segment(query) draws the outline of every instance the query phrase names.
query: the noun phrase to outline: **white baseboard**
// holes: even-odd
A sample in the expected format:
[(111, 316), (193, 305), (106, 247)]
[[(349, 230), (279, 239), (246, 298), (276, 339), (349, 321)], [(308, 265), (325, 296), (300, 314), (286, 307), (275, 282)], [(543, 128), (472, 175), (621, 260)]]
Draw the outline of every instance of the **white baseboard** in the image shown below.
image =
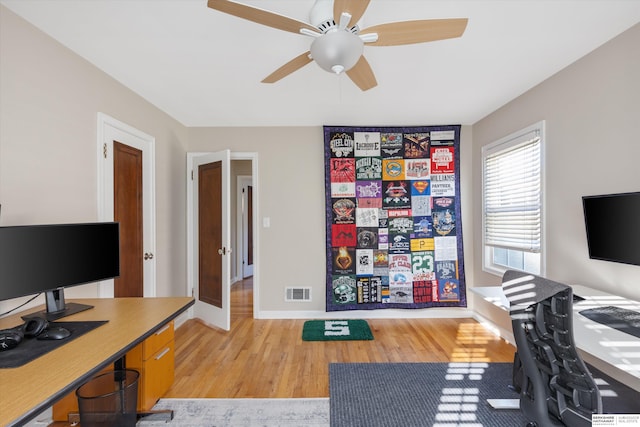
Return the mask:
[(471, 317), (496, 334), (515, 347), (515, 339), (511, 330), (507, 330), (498, 326), (486, 318), (480, 315), (474, 311)]
[(261, 311), (255, 315), (255, 319), (334, 319), (338, 318), (349, 319), (384, 319), (407, 318), (468, 318), (473, 317), (473, 313), (470, 309), (464, 308), (430, 308), (428, 309), (413, 309), (409, 310), (395, 309), (373, 310), (353, 310), (328, 312), (322, 311)]

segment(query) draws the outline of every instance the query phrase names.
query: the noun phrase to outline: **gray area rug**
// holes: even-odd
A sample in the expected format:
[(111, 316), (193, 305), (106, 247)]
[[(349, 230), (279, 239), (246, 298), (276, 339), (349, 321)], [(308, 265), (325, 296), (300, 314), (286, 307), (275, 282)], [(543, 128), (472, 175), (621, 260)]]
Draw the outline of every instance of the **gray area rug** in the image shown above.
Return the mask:
[(170, 427), (224, 427), (228, 426), (265, 427), (292, 426), (329, 427), (329, 398), (323, 398), (311, 399), (162, 399), (154, 406), (153, 410), (168, 409), (174, 410), (174, 418), (171, 422), (157, 421), (147, 421), (141, 420), (136, 424), (140, 427), (163, 426)]
[[(488, 405), (487, 399), (516, 399), (520, 396), (511, 390), (512, 363), (356, 363), (330, 365), (331, 427), (413, 427), (506, 427), (523, 426), (527, 423), (518, 409), (496, 410)], [(640, 393), (617, 381), (592, 366), (588, 366), (601, 392), (604, 413), (617, 414), (640, 414)]]
[(517, 394), (509, 389), (512, 363), (351, 363), (349, 364), (330, 364), (331, 427), (390, 427), (394, 426), (447, 427), (457, 426), (474, 427), (511, 427), (527, 424), (518, 410), (495, 410), (486, 403), (487, 398), (518, 398)]
[[(304, 399), (161, 399), (152, 409), (174, 409), (174, 419), (168, 423), (163, 421), (138, 421), (138, 427), (164, 426), (169, 427), (218, 427), (235, 426), (258, 427), (413, 427), (512, 427), (526, 424), (519, 410), (495, 410), (488, 405), (487, 399), (518, 399), (518, 394), (507, 388), (511, 382), (512, 363), (356, 363), (351, 364), (331, 364), (329, 368), (331, 405), (328, 398)], [(590, 366), (601, 392), (605, 413), (640, 413), (640, 394)]]

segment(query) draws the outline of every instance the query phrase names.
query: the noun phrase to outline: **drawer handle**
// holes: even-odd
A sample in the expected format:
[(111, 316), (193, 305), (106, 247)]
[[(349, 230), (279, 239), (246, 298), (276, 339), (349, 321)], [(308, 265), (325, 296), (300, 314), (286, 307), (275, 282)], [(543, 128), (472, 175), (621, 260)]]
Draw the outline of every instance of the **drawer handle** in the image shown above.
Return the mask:
[(162, 328), (163, 329), (158, 330), (155, 334), (156, 336), (159, 335), (160, 335), (165, 332), (170, 328), (170, 325), (167, 325)]
[(170, 349), (169, 347), (168, 347), (164, 349), (159, 355), (155, 357), (155, 360), (159, 360), (163, 357), (168, 353), (169, 353)]

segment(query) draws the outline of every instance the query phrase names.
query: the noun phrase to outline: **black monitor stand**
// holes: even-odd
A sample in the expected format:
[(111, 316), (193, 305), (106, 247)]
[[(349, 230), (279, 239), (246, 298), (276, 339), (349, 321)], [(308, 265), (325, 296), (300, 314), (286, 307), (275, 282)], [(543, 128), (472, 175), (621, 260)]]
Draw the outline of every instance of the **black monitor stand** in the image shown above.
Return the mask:
[(48, 321), (54, 321), (67, 316), (93, 308), (93, 306), (84, 304), (74, 303), (65, 303), (64, 292), (64, 288), (60, 288), (53, 290), (45, 291), (46, 306), (46, 310), (33, 313), (22, 317), (25, 320), (35, 317), (45, 318)]

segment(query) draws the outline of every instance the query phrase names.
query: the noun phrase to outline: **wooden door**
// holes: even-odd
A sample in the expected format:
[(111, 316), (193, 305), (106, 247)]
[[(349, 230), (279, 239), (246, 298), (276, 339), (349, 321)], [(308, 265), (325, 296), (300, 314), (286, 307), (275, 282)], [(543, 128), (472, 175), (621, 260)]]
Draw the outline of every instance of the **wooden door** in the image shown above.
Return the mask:
[(114, 280), (114, 297), (144, 297), (143, 252), (143, 155), (142, 151), (119, 142), (113, 141), (114, 163), (114, 221), (120, 222), (120, 276)]
[(222, 202), (221, 186), (222, 182), (222, 162), (215, 162), (198, 166), (198, 196), (199, 202), (198, 211), (199, 277), (199, 299), (206, 303), (222, 308), (222, 259), (218, 253), (218, 249), (223, 247), (222, 240), (222, 214), (221, 210)]
[(193, 245), (194, 254), (193, 261), (193, 276), (196, 280), (194, 291), (196, 301), (194, 305), (194, 316), (206, 323), (226, 330), (230, 329), (230, 222), (230, 190), (229, 186), (230, 174), (230, 150), (225, 150), (220, 152), (203, 155), (194, 158), (193, 165)]

